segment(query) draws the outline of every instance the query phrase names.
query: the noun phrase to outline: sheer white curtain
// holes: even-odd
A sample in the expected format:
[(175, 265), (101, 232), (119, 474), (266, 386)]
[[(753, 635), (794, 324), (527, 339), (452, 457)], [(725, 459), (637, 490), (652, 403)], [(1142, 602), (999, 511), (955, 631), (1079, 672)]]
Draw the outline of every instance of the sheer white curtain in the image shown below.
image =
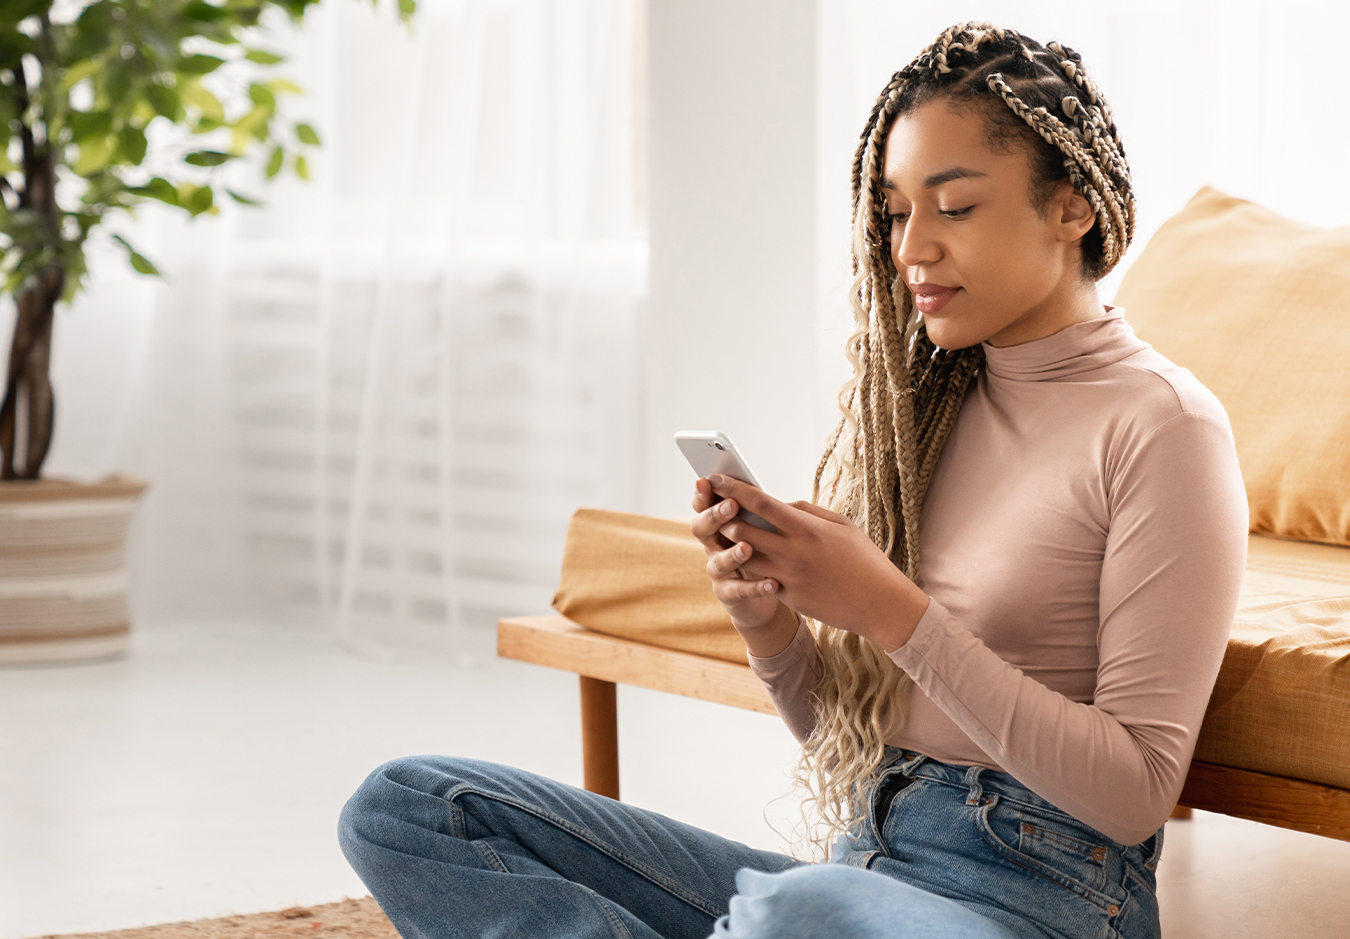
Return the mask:
[(877, 93), (889, 76), (949, 25), (974, 18), (1012, 27), (1043, 42), (1056, 38), (1078, 51), (1112, 104), (1132, 168), (1139, 205), (1139, 227), (1134, 245), (1124, 262), (1100, 288), (1109, 301), (1123, 273), (1155, 229), (1205, 184), (1258, 202), (1287, 216), (1325, 226), (1350, 226), (1350, 123), (1344, 119), (1342, 38), (1350, 33), (1350, 5), (1340, 0), (1104, 0), (1092, 3), (1051, 0), (935, 0), (921, 4), (877, 0), (821, 0), (819, 7), (818, 186), (823, 324), (829, 329), (820, 354), (829, 387), (841, 376), (838, 352), (845, 332), (849, 198), (848, 175), (853, 146)]
[(281, 20), (264, 43), (292, 55), (288, 72), (309, 94), (285, 102), (292, 119), (311, 118), (325, 140), (311, 162), (313, 180), (259, 186), (256, 168), (241, 169), (235, 187), (267, 199), (264, 211), (228, 206), (221, 216), (188, 224), (150, 209), (126, 229), (169, 275), (165, 283), (138, 280), (100, 253), (88, 296), (60, 318), (55, 371), (63, 407), (50, 472), (88, 476), (114, 469), (147, 475), (152, 485), (133, 540), (134, 593), (143, 617), (243, 616), (324, 621), (355, 646), (454, 647), (456, 637), (505, 613), (545, 610), (555, 585), (566, 521), (577, 504), (632, 508), (637, 446), (636, 320), (647, 289), (643, 157), (643, 21), (639, 0), (421, 0), (412, 31), (364, 3), (330, 0), (298, 32)]

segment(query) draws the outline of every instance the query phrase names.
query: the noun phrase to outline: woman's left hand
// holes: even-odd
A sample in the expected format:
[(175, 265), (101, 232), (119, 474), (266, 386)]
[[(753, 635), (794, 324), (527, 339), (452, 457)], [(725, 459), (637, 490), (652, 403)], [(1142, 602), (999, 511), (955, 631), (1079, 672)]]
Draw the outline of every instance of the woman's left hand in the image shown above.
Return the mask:
[(771, 533), (733, 516), (719, 531), (732, 542), (749, 545), (751, 553), (741, 566), (751, 577), (771, 580), (779, 600), (797, 612), (872, 640), (888, 651), (895, 651), (909, 639), (928, 606), (929, 597), (908, 579), (851, 519), (808, 502), (783, 503), (750, 485), (721, 474), (707, 477), (715, 493), (773, 524), (779, 532)]

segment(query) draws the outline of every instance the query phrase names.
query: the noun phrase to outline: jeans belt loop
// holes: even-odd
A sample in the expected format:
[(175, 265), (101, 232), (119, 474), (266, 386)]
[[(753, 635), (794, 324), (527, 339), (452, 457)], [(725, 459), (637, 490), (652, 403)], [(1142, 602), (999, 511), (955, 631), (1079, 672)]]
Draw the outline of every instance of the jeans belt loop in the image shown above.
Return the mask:
[(976, 766), (967, 767), (965, 775), (965, 780), (969, 788), (966, 804), (972, 806), (978, 806), (982, 803), (983, 789), (980, 780), (983, 768)]

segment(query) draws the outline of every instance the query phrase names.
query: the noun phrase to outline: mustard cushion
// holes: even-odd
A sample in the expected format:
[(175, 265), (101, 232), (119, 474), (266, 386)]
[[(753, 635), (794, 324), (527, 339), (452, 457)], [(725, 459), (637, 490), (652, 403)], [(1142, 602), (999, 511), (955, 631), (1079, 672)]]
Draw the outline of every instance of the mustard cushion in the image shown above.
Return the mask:
[(1231, 422), (1248, 497), (1252, 531), (1308, 541), (1350, 545), (1350, 327), (1350, 228), (1326, 230), (1293, 222), (1255, 204), (1204, 187), (1179, 214), (1162, 225), (1124, 277), (1115, 299), (1138, 335), (1169, 359), (1193, 372), (1224, 404)]
[(1350, 549), (1251, 536), (1239, 610), (1193, 756), (1200, 760), (1350, 789)]
[(570, 520), (565, 544), (560, 583), (553, 601), (553, 607), (569, 619), (597, 632), (748, 665), (747, 649), (712, 590), (703, 547), (692, 535), (688, 522), (583, 507)]

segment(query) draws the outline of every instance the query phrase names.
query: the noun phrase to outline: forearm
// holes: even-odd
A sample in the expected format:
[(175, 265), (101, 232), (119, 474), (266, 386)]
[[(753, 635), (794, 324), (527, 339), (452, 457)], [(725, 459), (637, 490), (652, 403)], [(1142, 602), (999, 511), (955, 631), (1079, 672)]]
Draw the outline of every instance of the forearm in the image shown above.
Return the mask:
[[(749, 663), (753, 672), (763, 683), (776, 710), (797, 741), (804, 743), (812, 732), (816, 719), (813, 692), (819, 683), (821, 675), (819, 657), (812, 634), (790, 609), (781, 605), (776, 621), (792, 623), (793, 629), (784, 646), (770, 656), (759, 656), (751, 649)], [(759, 647), (770, 652), (781, 640), (775, 639)]]
[(773, 617), (765, 624), (758, 626), (746, 626), (733, 619), (733, 624), (745, 642), (750, 654), (759, 658), (771, 658), (786, 650), (798, 632), (800, 621), (796, 613), (780, 601)]

